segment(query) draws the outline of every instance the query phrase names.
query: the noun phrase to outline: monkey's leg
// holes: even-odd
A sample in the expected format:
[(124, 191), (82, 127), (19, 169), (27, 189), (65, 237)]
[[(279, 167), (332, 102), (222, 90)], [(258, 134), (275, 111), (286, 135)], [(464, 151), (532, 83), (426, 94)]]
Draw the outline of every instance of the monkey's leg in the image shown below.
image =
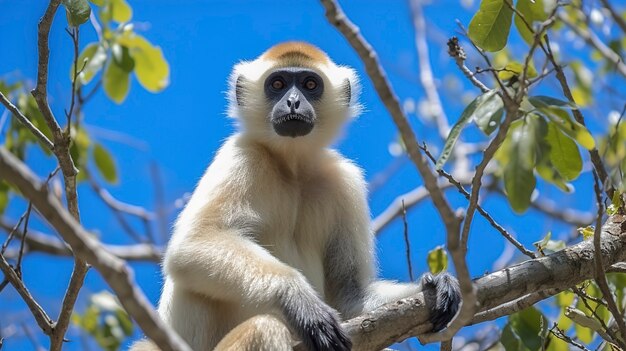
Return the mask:
[(286, 325), (282, 323), (279, 319), (271, 315), (257, 315), (241, 323), (227, 334), (216, 347), (213, 351), (292, 351), (292, 339), (289, 331)]
[(132, 344), (130, 348), (129, 347), (129, 351), (160, 351), (160, 347), (159, 349), (151, 340), (147, 339), (142, 339)]

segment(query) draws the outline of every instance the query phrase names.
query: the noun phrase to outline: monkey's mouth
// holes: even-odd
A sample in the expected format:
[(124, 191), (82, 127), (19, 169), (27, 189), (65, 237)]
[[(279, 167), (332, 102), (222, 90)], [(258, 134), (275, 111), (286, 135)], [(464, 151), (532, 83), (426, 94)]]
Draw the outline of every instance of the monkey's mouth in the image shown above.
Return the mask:
[(273, 127), (276, 133), (281, 136), (291, 137), (293, 138), (306, 135), (310, 133), (314, 126), (313, 118), (302, 114), (296, 113), (289, 113), (277, 118), (272, 121)]

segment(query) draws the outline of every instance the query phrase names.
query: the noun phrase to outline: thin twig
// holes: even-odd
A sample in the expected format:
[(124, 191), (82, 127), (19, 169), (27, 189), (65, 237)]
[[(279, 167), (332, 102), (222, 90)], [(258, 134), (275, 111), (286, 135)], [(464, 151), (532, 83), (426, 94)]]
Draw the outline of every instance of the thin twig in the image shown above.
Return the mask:
[[(96, 181), (88, 170), (85, 170), (86, 177), (90, 185), (94, 191), (100, 198), (112, 211), (114, 215), (124, 230), (137, 242), (145, 242), (147, 239), (142, 238), (138, 232), (131, 226), (123, 215), (125, 213), (137, 217), (142, 221), (149, 221), (154, 218), (154, 215), (142, 207), (128, 204), (118, 200), (111, 195), (110, 192), (105, 189)], [(152, 239), (148, 237), (148, 241)]]
[(410, 248), (410, 244), (408, 232), (408, 224), (406, 216), (406, 209), (404, 205), (404, 200), (402, 200), (402, 216), (404, 228), (404, 237), (406, 249), (406, 255), (408, 270), (410, 281), (414, 281)]
[(37, 127), (33, 125), (27, 117), (14, 105), (8, 99), (1, 91), (0, 93), (0, 102), (10, 111), (11, 111), (20, 123), (30, 130), (33, 135), (39, 139), (39, 140), (48, 150), (53, 151), (54, 145)]
[[(402, 215), (402, 202), (405, 202), (405, 207), (408, 211), (423, 201), (429, 198), (429, 194), (424, 186), (420, 186), (412, 190), (396, 197), (389, 206), (371, 221), (371, 229), (376, 235), (380, 235), (385, 228), (395, 219)], [(445, 182), (441, 182), (439, 186), (443, 190), (451, 188), (452, 184)]]
[(621, 57), (604, 43), (597, 35), (588, 28), (586, 29), (582, 26), (577, 25), (573, 23), (563, 14), (559, 14), (558, 18), (571, 30), (588, 44), (595, 48), (606, 60), (613, 64), (617, 72), (626, 78), (626, 65)]
[(76, 82), (80, 73), (81, 73), (84, 68), (85, 62), (80, 70), (78, 68), (79, 46), (79, 26), (74, 26), (71, 31), (66, 29), (72, 40), (74, 52), (73, 69), (73, 74), (71, 88), (71, 101), (69, 110), (66, 114), (67, 120), (67, 125), (64, 133), (69, 136), (71, 128), (71, 120), (74, 108), (77, 92)]
[(608, 1), (609, 0), (600, 0), (605, 8), (608, 10), (616, 24), (617, 24), (625, 35), (626, 35), (626, 21), (615, 9)]
[(20, 243), (20, 247), (15, 269), (17, 274), (18, 274), (22, 280), (22, 269), (21, 269), (24, 250), (25, 242), (24, 238), (26, 238), (28, 233), (28, 225), (32, 208), (32, 202), (29, 202), (24, 221), (24, 224), (22, 233), (22, 239)]
[(326, 11), (326, 18), (344, 37), (354, 49), (361, 59), (379, 97), (389, 112), (405, 144), (409, 156), (420, 174), (436, 208), (444, 223), (447, 235), (447, 246), (452, 258), (459, 282), (463, 302), (456, 318), (442, 334), (445, 339), (449, 339), (463, 323), (465, 319), (469, 320), (473, 316), (476, 305), (476, 300), (473, 286), (465, 258), (465, 250), (459, 247), (459, 228), (461, 220), (460, 216), (454, 212), (438, 185), (437, 179), (428, 165), (421, 153), (417, 139), (387, 78), (384, 70), (380, 64), (376, 52), (360, 33), (359, 29), (348, 19), (336, 0), (320, 0)]
[(6, 260), (4, 256), (0, 254), (0, 267), (5, 277), (20, 295), (34, 317), (38, 325), (46, 335), (52, 334), (54, 322), (52, 320), (35, 300), (26, 287), (20, 277)]
[[(534, 258), (536, 257), (534, 253), (526, 248), (498, 223), (493, 218), (480, 204), (477, 204), (477, 210), (490, 224), (494, 228), (507, 240), (521, 252), (527, 256)], [(455, 179), (451, 174), (442, 169), (438, 169), (437, 171), (439, 175), (447, 179), (450, 184), (454, 185), (461, 194), (468, 200), (470, 200), (470, 195), (460, 182)], [(436, 164), (436, 160), (424, 143), (421, 148), (434, 165)]]
[[(595, 280), (599, 287), (607, 304), (608, 309), (616, 320), (621, 335), (626, 339), (626, 324), (618, 308), (607, 282), (605, 272), (601, 258), (601, 236), (602, 232), (601, 228), (602, 222), (602, 218), (604, 214), (604, 207), (602, 199), (602, 192), (596, 172), (593, 172), (594, 182), (594, 189), (596, 196), (596, 201), (598, 208), (595, 231), (594, 232), (594, 250), (596, 251), (595, 258)], [(619, 344), (622, 349), (626, 349), (626, 342), (617, 338), (616, 342)]]
[(476, 77), (476, 75), (465, 65), (465, 61), (467, 57), (465, 52), (462, 46), (460, 46), (459, 41), (457, 37), (454, 36), (449, 39), (447, 43), (448, 49), (448, 54), (454, 59), (456, 64), (464, 75), (466, 76), (471, 83), (477, 87), (484, 93), (490, 91), (490, 89)]
[(422, 0), (410, 0), (410, 3), (415, 33), (415, 45), (417, 50), (419, 67), (419, 75), (420, 81), (424, 89), (429, 105), (430, 112), (435, 119), (440, 137), (445, 140), (450, 130), (447, 117), (444, 110), (436, 87), (430, 62), (430, 58), (426, 36), (426, 23), (424, 17), (422, 5)]
[[(570, 102), (575, 103), (573, 96), (562, 68), (556, 60), (552, 51), (548, 35), (544, 35), (545, 45), (540, 46), (543, 51), (555, 70), (557, 79), (565, 96)], [(588, 151), (589, 152), (592, 163), (602, 183), (605, 184), (605, 190), (609, 198), (612, 198), (614, 190), (611, 184), (607, 184), (609, 178), (602, 160), (596, 147)], [(585, 124), (585, 120), (580, 109), (576, 108), (571, 110), (576, 121), (584, 126)]]

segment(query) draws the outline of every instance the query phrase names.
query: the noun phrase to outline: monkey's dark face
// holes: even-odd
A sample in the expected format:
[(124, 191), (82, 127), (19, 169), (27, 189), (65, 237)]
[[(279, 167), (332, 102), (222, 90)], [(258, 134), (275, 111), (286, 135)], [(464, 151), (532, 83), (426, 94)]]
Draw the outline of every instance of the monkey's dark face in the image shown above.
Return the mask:
[(315, 102), (321, 99), (324, 91), (324, 81), (317, 73), (309, 69), (297, 67), (277, 69), (268, 76), (264, 84), (264, 90), (266, 97), (271, 103), (273, 107), (270, 113), (270, 120), (277, 135), (293, 138), (309, 134), (315, 125), (317, 117), (314, 106)]

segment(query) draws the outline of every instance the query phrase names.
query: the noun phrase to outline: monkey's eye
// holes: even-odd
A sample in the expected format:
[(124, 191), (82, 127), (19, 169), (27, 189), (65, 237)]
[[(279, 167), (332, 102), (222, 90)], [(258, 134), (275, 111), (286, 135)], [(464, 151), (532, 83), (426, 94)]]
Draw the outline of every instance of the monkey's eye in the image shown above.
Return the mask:
[(316, 81), (314, 79), (310, 78), (304, 82), (304, 87), (308, 90), (314, 90), (318, 85)]
[(275, 90), (279, 90), (283, 89), (285, 85), (284, 82), (280, 79), (276, 79), (271, 82), (271, 87)]

